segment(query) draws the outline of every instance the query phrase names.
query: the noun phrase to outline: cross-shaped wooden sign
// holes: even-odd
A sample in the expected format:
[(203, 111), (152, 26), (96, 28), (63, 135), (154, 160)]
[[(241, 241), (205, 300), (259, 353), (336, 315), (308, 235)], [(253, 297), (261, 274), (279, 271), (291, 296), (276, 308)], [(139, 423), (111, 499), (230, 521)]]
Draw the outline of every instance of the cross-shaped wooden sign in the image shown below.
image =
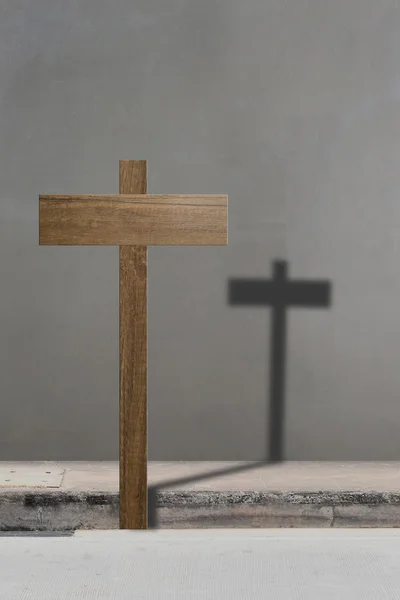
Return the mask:
[(119, 195), (40, 195), (39, 200), (39, 245), (119, 245), (120, 296), (120, 529), (147, 529), (147, 245), (181, 245), (196, 246), (227, 245), (227, 195), (147, 195), (147, 161), (119, 161)]

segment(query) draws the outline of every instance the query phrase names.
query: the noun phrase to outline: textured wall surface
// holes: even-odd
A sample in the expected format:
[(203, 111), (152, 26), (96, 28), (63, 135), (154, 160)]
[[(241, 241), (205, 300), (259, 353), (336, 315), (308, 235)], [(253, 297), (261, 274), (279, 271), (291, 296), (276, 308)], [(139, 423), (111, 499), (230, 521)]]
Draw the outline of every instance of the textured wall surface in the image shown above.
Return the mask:
[(400, 412), (399, 228), (400, 218), (400, 11), (397, 1), (336, 0), (205, 0), (201, 3), (187, 0), (71, 0), (2, 0), (0, 12), (0, 460), (114, 459), (118, 457), (118, 252), (116, 248), (38, 247), (38, 193), (110, 193), (118, 191), (118, 159), (148, 159), (150, 193), (229, 193), (229, 246), (225, 248), (150, 248), (149, 257), (149, 458), (153, 460), (249, 460), (265, 458), (267, 448), (270, 313), (267, 309), (227, 306), (227, 282), (230, 277), (269, 276), (273, 259), (287, 258), (293, 278), (328, 279), (333, 287), (332, 308), (289, 311), (285, 455), (292, 460), (398, 460)]

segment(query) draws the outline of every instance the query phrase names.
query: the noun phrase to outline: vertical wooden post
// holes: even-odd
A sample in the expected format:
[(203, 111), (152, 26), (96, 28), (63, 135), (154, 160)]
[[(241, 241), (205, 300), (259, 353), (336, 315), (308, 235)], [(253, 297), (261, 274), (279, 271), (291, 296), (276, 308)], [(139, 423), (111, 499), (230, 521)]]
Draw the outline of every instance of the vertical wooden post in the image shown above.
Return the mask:
[[(147, 529), (147, 246), (120, 246), (119, 251), (120, 277), (120, 459), (120, 529)], [(147, 161), (119, 161), (119, 194), (147, 194)]]

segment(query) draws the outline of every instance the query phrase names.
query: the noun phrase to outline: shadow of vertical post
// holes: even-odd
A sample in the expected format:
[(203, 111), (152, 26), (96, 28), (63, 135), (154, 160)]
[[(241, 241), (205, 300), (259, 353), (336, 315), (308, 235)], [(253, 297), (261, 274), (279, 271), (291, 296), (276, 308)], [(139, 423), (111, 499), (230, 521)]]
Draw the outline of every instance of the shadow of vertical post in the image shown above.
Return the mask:
[(269, 395), (270, 399), (269, 406), (269, 459), (274, 462), (278, 462), (284, 459), (284, 425), (285, 409), (284, 402), (285, 398), (286, 366), (287, 317), (286, 308), (284, 302), (280, 301), (282, 294), (281, 289), (285, 282), (287, 275), (287, 266), (285, 262), (275, 262), (273, 268), (273, 276), (275, 288), (275, 294), (276, 298), (272, 298), (272, 316), (270, 342), (270, 347), (271, 365), (269, 385)]
[(271, 306), (270, 365), (269, 408), (269, 441), (268, 456), (270, 462), (279, 462), (284, 460), (284, 437), (286, 362), (287, 316), (287, 309), (291, 307), (314, 308), (328, 308), (331, 304), (331, 286), (329, 281), (288, 280), (288, 263), (283, 260), (277, 260), (273, 262), (272, 279), (231, 279), (228, 284), (229, 296), (229, 304), (233, 306)]

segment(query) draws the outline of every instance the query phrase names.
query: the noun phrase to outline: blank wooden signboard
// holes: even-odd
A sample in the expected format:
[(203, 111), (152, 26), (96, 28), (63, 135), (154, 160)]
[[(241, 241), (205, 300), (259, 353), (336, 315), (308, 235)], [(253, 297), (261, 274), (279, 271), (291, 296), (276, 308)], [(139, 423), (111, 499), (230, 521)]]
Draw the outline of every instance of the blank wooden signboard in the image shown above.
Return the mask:
[(227, 245), (227, 195), (147, 195), (147, 161), (119, 161), (119, 195), (40, 195), (39, 200), (39, 245), (119, 245), (120, 295), (120, 529), (147, 529), (147, 245), (179, 245), (220, 246)]

